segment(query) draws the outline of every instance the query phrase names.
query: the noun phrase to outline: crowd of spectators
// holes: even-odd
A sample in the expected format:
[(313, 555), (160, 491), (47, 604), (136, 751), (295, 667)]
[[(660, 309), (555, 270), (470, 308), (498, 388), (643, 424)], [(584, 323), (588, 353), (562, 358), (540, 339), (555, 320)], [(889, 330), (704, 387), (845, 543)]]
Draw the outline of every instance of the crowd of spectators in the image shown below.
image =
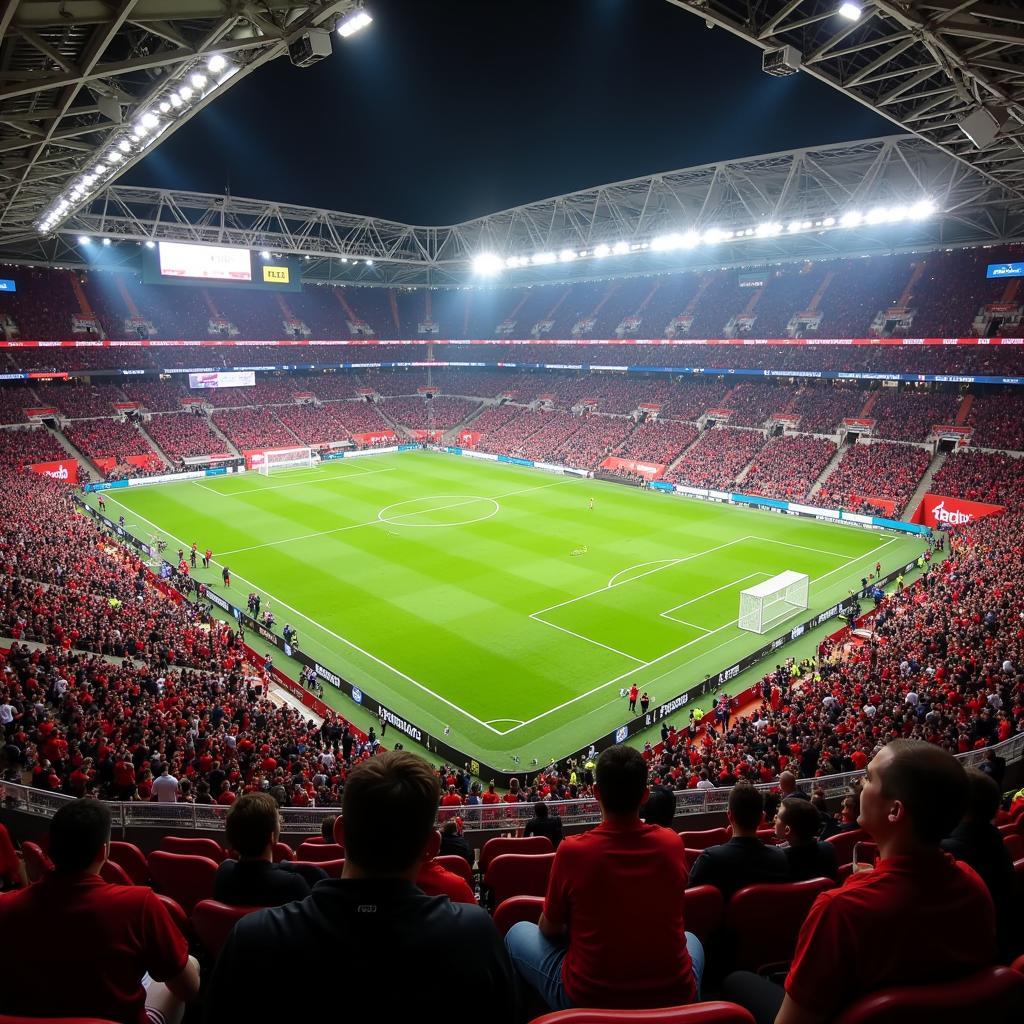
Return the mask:
[(808, 498), (811, 487), (836, 453), (837, 447), (834, 441), (807, 435), (790, 435), (774, 438), (757, 454), (740, 488), (746, 493), (799, 501)]
[(312, 446), (347, 440), (350, 434), (337, 412), (343, 403), (330, 402), (322, 405), (307, 403), (276, 407), (274, 411), (277, 417), (303, 444)]
[(832, 434), (844, 419), (858, 417), (867, 400), (867, 393), (854, 387), (824, 386), (803, 388), (797, 393), (791, 410), (792, 414), (800, 417), (798, 429), (802, 432)]
[(944, 463), (933, 477), (930, 488), (933, 493), (986, 503), (1000, 504), (1015, 507), (1024, 504), (1024, 464), (1022, 460), (1001, 452), (985, 452), (962, 448), (949, 455)]
[(633, 421), (622, 417), (613, 417), (594, 414), (576, 416), (577, 428), (573, 433), (544, 457), (549, 461), (583, 469), (592, 469), (620, 445), (633, 428)]
[(28, 387), (5, 387), (0, 389), (0, 424), (24, 424), (26, 420), (25, 408), (38, 408), (39, 404), (33, 392)]
[(765, 437), (761, 431), (727, 427), (717, 427), (705, 431), (701, 436), (683, 455), (665, 479), (699, 488), (724, 489), (733, 487), (740, 472), (748, 465), (765, 443)]
[(20, 468), (26, 464), (52, 461), (66, 458), (67, 454), (50, 432), (42, 427), (20, 427), (0, 430), (0, 468)]
[(870, 417), (876, 420), (874, 432), (879, 437), (918, 442), (925, 440), (935, 425), (949, 425), (955, 422), (960, 399), (957, 394), (945, 392), (920, 392), (903, 389), (884, 389), (870, 410)]
[(65, 425), (63, 432), (73, 445), (86, 455), (101, 458), (120, 457), (128, 455), (153, 455), (153, 449), (134, 424), (123, 420), (108, 417), (72, 421)]
[(733, 411), (729, 421), (731, 425), (739, 426), (762, 427), (771, 415), (778, 413), (784, 413), (797, 394), (797, 388), (770, 383), (742, 383), (734, 387), (722, 403), (723, 407)]
[(968, 415), (967, 426), (973, 429), (971, 444), (981, 447), (1020, 451), (1024, 450), (1024, 396), (1005, 391), (998, 393), (993, 393), (975, 397)]
[(103, 384), (79, 385), (69, 384), (36, 385), (34, 389), (40, 400), (40, 405), (46, 407), (55, 407), (66, 416), (71, 418), (94, 417), (108, 417), (114, 414), (114, 403), (128, 401), (118, 386), (111, 384)]
[(145, 424), (146, 431), (170, 459), (177, 462), (186, 458), (225, 454), (225, 442), (213, 433), (205, 416), (192, 412), (154, 414)]
[(283, 448), (294, 447), (301, 442), (280, 419), (277, 414), (281, 407), (269, 408), (245, 407), (226, 409), (213, 413), (212, 418), (214, 423), (231, 441), (241, 451), (260, 448)]
[(894, 503), (894, 511), (897, 516), (902, 513), (930, 462), (930, 453), (921, 446), (884, 442), (858, 443), (847, 449), (841, 460), (823, 482), (820, 493), (824, 503), (832, 507), (854, 508), (858, 499), (881, 498)]
[(619, 458), (653, 462), (668, 466), (695, 441), (699, 433), (698, 429), (690, 423), (659, 419), (641, 423), (636, 429), (614, 453)]
[(404, 396), (388, 398), (381, 405), (381, 411), (392, 420), (402, 426), (412, 430), (450, 430), (467, 417), (478, 407), (476, 403), (466, 399), (444, 396), (429, 398)]

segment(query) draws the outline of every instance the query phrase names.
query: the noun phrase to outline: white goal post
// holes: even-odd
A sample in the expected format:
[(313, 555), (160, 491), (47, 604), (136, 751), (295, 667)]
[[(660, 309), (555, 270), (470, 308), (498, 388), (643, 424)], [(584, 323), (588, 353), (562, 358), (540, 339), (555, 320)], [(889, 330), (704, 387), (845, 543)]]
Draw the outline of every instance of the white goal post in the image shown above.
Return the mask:
[(286, 468), (311, 467), (318, 458), (308, 446), (291, 448), (268, 450), (263, 453), (262, 458), (253, 460), (256, 471), (262, 475), (269, 476), (272, 471)]
[(742, 629), (756, 633), (763, 633), (779, 622), (808, 607), (809, 577), (805, 574), (787, 571), (753, 587), (741, 591), (740, 597), (738, 625)]

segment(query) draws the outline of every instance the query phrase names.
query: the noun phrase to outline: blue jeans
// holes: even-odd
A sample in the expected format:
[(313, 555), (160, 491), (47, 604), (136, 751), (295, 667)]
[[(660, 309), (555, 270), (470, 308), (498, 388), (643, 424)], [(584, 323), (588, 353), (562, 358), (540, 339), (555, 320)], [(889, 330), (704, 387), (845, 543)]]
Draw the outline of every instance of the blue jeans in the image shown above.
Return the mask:
[[(562, 980), (562, 966), (569, 946), (563, 942), (553, 942), (542, 935), (537, 925), (529, 922), (517, 922), (506, 935), (505, 942), (513, 964), (519, 976), (537, 992), (551, 1010), (561, 1010), (571, 1008), (573, 1004), (565, 991)], [(685, 934), (686, 946), (692, 962), (694, 979), (699, 1002), (705, 960), (704, 949), (699, 939), (688, 930)]]

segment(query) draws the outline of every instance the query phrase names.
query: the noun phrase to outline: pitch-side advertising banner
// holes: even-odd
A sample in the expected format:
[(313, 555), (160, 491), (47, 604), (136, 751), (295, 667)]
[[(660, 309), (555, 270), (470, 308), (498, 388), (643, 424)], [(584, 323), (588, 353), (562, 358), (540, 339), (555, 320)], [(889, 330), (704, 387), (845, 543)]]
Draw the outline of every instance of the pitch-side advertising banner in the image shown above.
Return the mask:
[(927, 493), (915, 513), (912, 521), (934, 528), (944, 525), (950, 527), (963, 525), (1003, 510), (1004, 506), (973, 501), (965, 499)]
[(45, 475), (65, 483), (74, 484), (78, 483), (78, 465), (76, 461), (71, 459), (58, 461), (30, 464), (27, 468), (38, 474)]
[(612, 471), (620, 471), (638, 474), (647, 480), (659, 479), (663, 474), (666, 468), (664, 464), (613, 457), (608, 457), (601, 464), (602, 468)]

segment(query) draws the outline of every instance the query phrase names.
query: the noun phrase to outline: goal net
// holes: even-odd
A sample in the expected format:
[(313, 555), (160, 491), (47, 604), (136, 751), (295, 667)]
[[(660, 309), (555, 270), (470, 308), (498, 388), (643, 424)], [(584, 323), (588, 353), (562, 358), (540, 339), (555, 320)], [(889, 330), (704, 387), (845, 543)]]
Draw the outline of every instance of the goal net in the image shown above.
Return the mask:
[(296, 447), (283, 449), (269, 450), (264, 453), (262, 460), (256, 463), (256, 471), (262, 475), (268, 476), (274, 471), (287, 468), (308, 467), (313, 465), (315, 457), (311, 447)]
[(809, 579), (807, 575), (791, 571), (787, 571), (753, 587), (741, 591), (738, 624), (741, 629), (757, 633), (764, 633), (773, 626), (808, 606)]

